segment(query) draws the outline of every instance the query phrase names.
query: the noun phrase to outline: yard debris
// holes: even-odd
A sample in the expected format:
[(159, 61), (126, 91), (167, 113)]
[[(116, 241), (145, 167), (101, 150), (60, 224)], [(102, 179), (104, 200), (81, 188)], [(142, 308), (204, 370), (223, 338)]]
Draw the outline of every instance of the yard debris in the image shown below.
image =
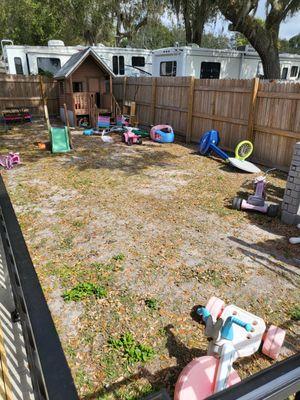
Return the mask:
[[(51, 311), (81, 398), (91, 396), (95, 393), (110, 400), (126, 399), (157, 387), (166, 387), (171, 394), (181, 369), (193, 358), (202, 355), (207, 346), (203, 327), (194, 322), (189, 314), (195, 304), (204, 304), (208, 297), (213, 295), (223, 298), (227, 304), (236, 303), (274, 324), (284, 322), (289, 339), (289, 352), (296, 351), (297, 321), (292, 320), (291, 311), (298, 301), (299, 270), (293, 264), (300, 249), (287, 243), (286, 237), (298, 234), (296, 228), (282, 225), (277, 218), (238, 212), (230, 208), (230, 200), (238, 190), (248, 192), (252, 186), (241, 173), (234, 172), (215, 160), (195, 155), (195, 148), (172, 143), (159, 146), (145, 139), (143, 146), (122, 146), (120, 138), (108, 146), (94, 136), (87, 138), (75, 131), (73, 135), (75, 154), (57, 155), (39, 151), (34, 142), (47, 140), (48, 130), (40, 131), (33, 121), (32, 125), (0, 137), (6, 152), (12, 151), (17, 141), (24, 163), (21, 168), (3, 175), (35, 267), (47, 299), (53, 304), (55, 296), (59, 298), (60, 307)], [(135, 342), (151, 347), (156, 355), (141, 365), (137, 362), (130, 365), (118, 350), (113, 351), (108, 342), (109, 338), (119, 339), (127, 332), (132, 332)], [(84, 282), (102, 286), (107, 290), (107, 295), (99, 300), (92, 295), (79, 302), (65, 302), (60, 295)], [(238, 372), (243, 378), (270, 365), (270, 361), (258, 355), (237, 365)], [(282, 198), (286, 175), (277, 172), (269, 178), (270, 201), (278, 202)], [(68, 335), (69, 325), (65, 324), (65, 310), (79, 310), (74, 322), (76, 335)], [(146, 299), (157, 299), (157, 309), (145, 304)]]

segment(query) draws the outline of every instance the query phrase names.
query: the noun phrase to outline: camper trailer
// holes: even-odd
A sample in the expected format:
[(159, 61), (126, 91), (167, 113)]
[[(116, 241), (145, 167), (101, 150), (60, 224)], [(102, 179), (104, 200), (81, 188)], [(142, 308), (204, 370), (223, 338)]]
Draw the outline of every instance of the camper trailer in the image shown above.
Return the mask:
[[(164, 48), (153, 51), (152, 62), (152, 75), (157, 77), (160, 76), (195, 76), (196, 78), (223, 79), (229, 78), (238, 79), (249, 79), (255, 77), (263, 77), (263, 67), (259, 55), (252, 48), (247, 46), (242, 50), (220, 49), (215, 49), (201, 48), (194, 45), (192, 46)], [(280, 54), (281, 74), (281, 79), (296, 80), (300, 80), (300, 55), (292, 54)]]
[[(63, 41), (59, 40), (52, 40), (48, 41), (48, 46), (25, 46), (14, 45), (11, 40), (1, 40), (2, 54), (2, 60), (7, 74), (34, 75), (39, 73), (54, 75), (70, 58), (74, 54), (87, 48), (83, 46), (65, 46)], [(152, 59), (150, 50), (129, 48), (107, 47), (99, 44), (92, 47), (102, 60), (113, 71), (116, 76), (136, 76), (151, 75), (152, 69)]]

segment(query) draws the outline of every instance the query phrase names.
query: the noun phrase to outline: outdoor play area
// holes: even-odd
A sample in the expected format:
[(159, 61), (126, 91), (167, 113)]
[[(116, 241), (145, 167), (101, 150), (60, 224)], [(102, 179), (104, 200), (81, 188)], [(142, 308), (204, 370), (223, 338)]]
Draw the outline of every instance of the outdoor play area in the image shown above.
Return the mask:
[[(33, 122), (14, 126), (6, 132), (0, 132), (1, 154), (17, 150), (21, 156), (21, 164), (1, 173), (10, 196), (58, 332), (81, 400), (138, 400), (163, 387), (172, 396), (176, 381), (182, 370), (192, 359), (206, 354), (208, 344), (203, 325), (192, 319), (191, 312), (195, 305), (205, 305), (211, 296), (217, 296), (263, 318), (266, 323), (276, 325), (286, 330), (286, 337), (279, 361), (299, 351), (299, 276), (300, 254), (299, 247), (288, 243), (288, 237), (297, 235), (297, 228), (282, 223), (278, 217), (235, 210), (230, 206), (235, 195), (244, 196), (253, 192), (253, 176), (232, 167), (219, 158), (200, 155), (195, 144), (186, 144), (175, 137), (175, 143), (157, 143), (145, 137), (142, 145), (126, 146), (119, 133), (111, 134), (112, 142), (105, 142), (98, 136), (83, 136), (83, 129), (72, 129), (73, 151), (58, 154), (39, 148), (37, 142), (47, 143), (49, 136), (44, 119), (33, 118)], [(258, 351), (254, 356), (238, 359), (234, 366), (242, 379), (274, 363)], [(267, 199), (277, 203), (282, 201), (288, 173), (277, 170), (268, 174)]]

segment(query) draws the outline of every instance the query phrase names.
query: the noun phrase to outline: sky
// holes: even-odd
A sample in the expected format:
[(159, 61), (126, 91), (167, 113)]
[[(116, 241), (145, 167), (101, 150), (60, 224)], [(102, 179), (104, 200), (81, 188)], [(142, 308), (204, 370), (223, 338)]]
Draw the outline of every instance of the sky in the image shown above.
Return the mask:
[[(300, 12), (292, 17), (288, 18), (286, 21), (281, 24), (280, 28), (280, 32), (279, 36), (283, 39), (289, 39), (294, 36), (300, 33)], [(206, 32), (212, 32), (216, 34), (224, 34), (228, 33), (228, 22), (220, 17), (215, 24), (209, 24), (206, 28)], [(256, 16), (265, 19), (265, 6), (266, 0), (260, 0)]]

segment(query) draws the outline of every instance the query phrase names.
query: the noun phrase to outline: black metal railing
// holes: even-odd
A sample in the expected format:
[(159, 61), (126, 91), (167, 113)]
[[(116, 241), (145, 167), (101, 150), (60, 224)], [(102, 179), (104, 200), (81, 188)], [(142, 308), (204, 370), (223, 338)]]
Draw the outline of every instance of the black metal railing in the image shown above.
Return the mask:
[[(229, 388), (219, 392), (209, 397), (208, 400), (266, 400), (280, 400), (287, 399), (289, 395), (295, 394), (300, 391), (300, 353), (296, 354), (257, 373), (243, 380), (239, 383)], [(298, 393), (296, 399), (300, 400)]]
[(0, 232), (5, 252), (5, 256), (9, 273), (16, 308), (13, 314), (14, 320), (20, 320), (22, 328), (35, 400), (74, 400), (79, 398), (56, 330), (40, 284), (16, 217), (8, 194), (1, 176), (0, 177)]

